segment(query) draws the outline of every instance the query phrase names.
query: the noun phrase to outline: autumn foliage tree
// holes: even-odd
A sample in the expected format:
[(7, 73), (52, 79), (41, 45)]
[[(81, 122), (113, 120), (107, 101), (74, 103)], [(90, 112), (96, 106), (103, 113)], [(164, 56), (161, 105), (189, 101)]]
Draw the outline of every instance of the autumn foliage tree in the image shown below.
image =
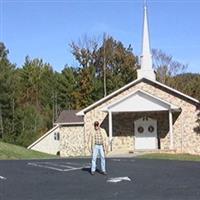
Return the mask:
[[(79, 88), (76, 94), (76, 108), (83, 108), (86, 106), (103, 97), (105, 93), (105, 87), (108, 94), (128, 83), (136, 79), (136, 69), (137, 57), (133, 54), (130, 45), (127, 49), (120, 41), (115, 40), (113, 37), (109, 36), (104, 38), (100, 44), (95, 41), (97, 40), (91, 40), (84, 36), (83, 41), (77, 43), (73, 42), (70, 45), (72, 49), (72, 53), (78, 62), (78, 68), (79, 76), (78, 80)], [(106, 87), (104, 84), (104, 75), (106, 79)]]

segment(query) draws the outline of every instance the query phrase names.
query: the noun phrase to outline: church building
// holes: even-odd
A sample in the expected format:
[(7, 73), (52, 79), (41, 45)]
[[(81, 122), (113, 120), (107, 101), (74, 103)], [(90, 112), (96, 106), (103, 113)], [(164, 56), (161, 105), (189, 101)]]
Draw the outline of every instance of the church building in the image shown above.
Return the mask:
[(155, 73), (152, 66), (152, 58), (150, 44), (148, 21), (147, 11), (147, 7), (144, 5), (144, 18), (143, 37), (141, 61), (141, 68), (137, 70), (137, 79), (133, 81), (80, 111), (63, 111), (56, 122), (54, 128), (49, 131), (35, 142), (27, 148), (54, 154), (59, 153), (62, 157), (75, 156), (86, 156), (90, 155), (88, 150), (89, 146), (88, 142), (88, 138), (94, 128), (93, 124), (96, 120), (100, 122), (100, 126), (105, 129), (108, 135), (110, 147), (110, 154), (114, 154), (133, 153), (138, 151), (155, 152), (159, 151), (166, 152), (200, 154), (200, 134), (196, 131), (198, 126), (197, 122), (200, 102), (192, 97), (182, 93), (157, 81)]

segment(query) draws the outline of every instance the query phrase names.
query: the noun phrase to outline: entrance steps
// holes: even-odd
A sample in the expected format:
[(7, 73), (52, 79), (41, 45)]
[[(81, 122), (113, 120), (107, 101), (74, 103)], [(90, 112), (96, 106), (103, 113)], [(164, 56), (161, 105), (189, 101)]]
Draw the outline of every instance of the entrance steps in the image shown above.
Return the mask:
[(107, 156), (108, 157), (130, 157), (134, 156), (133, 152), (131, 153), (130, 154), (129, 150), (112, 150), (114, 151), (110, 151)]

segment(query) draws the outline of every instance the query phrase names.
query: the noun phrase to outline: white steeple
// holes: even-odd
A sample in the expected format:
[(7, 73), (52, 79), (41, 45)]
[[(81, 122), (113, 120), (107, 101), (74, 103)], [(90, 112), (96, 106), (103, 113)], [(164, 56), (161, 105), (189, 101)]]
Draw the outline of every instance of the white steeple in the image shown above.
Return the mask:
[(155, 73), (152, 66), (153, 66), (152, 62), (152, 58), (150, 45), (149, 30), (148, 23), (147, 6), (145, 2), (144, 7), (144, 15), (143, 30), (143, 34), (142, 49), (142, 53), (140, 63), (141, 61), (141, 69), (138, 69), (137, 72), (138, 78), (146, 78), (155, 80)]

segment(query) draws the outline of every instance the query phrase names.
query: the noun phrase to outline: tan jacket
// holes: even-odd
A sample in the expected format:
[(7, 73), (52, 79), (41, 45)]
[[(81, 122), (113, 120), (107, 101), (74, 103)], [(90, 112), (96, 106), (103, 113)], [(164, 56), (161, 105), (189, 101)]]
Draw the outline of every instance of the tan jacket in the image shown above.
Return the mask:
[[(105, 130), (101, 128), (100, 127), (100, 131), (102, 135), (103, 143), (104, 152), (107, 153), (108, 153), (108, 148), (109, 150), (108, 145), (108, 138)], [(93, 130), (89, 136), (88, 147), (89, 147), (89, 151), (92, 152), (95, 144), (95, 130)]]

